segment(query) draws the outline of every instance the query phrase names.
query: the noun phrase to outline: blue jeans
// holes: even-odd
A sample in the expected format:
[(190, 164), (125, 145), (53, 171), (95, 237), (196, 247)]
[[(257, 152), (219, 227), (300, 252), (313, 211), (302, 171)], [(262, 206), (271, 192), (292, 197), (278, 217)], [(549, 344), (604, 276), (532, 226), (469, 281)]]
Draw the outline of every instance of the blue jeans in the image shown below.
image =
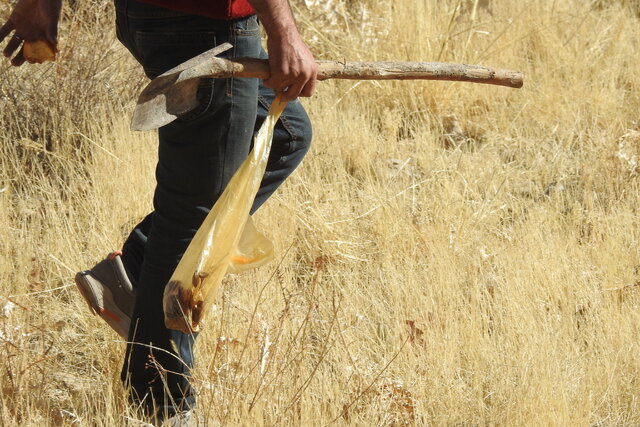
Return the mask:
[[(170, 414), (194, 405), (194, 394), (189, 381), (190, 371), (194, 363), (193, 354), (194, 336), (165, 328), (162, 306), (163, 290), (188, 245), (207, 214), (249, 152), (254, 132), (262, 123), (274, 96), (272, 91), (260, 85), (257, 79), (204, 79), (198, 90), (200, 105), (196, 110), (159, 129), (159, 144), (153, 212), (134, 228), (123, 247), (123, 262), (138, 291), (121, 378), (130, 389), (132, 400), (148, 410), (158, 408)], [(148, 77), (152, 78), (194, 56), (219, 44), (230, 42), (234, 47), (222, 55), (228, 57), (267, 57), (261, 46), (259, 25), (255, 17), (226, 21), (185, 14), (129, 0), (115, 0), (117, 36), (143, 67)], [(254, 213), (298, 165), (308, 150), (311, 139), (310, 122), (300, 102), (289, 103), (277, 125), (267, 169), (252, 209)]]

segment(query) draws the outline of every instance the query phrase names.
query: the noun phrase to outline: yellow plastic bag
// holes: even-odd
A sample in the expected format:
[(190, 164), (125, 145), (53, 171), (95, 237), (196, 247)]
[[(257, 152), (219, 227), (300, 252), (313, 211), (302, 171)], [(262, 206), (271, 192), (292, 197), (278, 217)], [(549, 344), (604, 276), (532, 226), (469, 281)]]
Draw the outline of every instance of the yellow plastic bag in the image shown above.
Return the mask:
[(234, 175), (197, 232), (173, 274), (164, 292), (163, 303), (165, 323), (166, 327), (188, 333), (199, 331), (203, 320), (217, 294), (222, 280), (226, 273), (239, 273), (267, 263), (273, 256), (273, 247), (270, 241), (255, 228), (249, 213), (265, 171), (273, 137), (273, 129), (286, 104), (275, 98), (268, 115), (254, 139), (254, 148)]

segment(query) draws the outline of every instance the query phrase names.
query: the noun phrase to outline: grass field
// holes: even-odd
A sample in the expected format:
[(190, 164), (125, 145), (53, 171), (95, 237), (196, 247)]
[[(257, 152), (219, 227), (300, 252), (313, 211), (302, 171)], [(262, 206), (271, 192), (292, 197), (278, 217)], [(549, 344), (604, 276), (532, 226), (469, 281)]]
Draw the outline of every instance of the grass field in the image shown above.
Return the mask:
[[(527, 79), (522, 90), (458, 83), (426, 82), (322, 82), (314, 99), (304, 100), (314, 124), (314, 145), (302, 166), (255, 217), (277, 247), (277, 262), (229, 281), (198, 343), (195, 379), (201, 413), (214, 425), (597, 425), (640, 425), (640, 217), (640, 81), (638, 4), (631, 1), (496, 0), (492, 2), (437, 1), (309, 0), (294, 2), (301, 30), (318, 59), (452, 61), (523, 70)], [(111, 2), (96, 0), (68, 4), (61, 28), (60, 55), (57, 63), (13, 69), (5, 62), (0, 70), (0, 425), (137, 425), (118, 378), (124, 344), (99, 318), (91, 316), (73, 283), (73, 276), (121, 245), (131, 226), (151, 209), (156, 134), (130, 132), (128, 127), (136, 96), (145, 82), (142, 72), (115, 38)], [(1, 17), (10, 10), (2, 1)]]

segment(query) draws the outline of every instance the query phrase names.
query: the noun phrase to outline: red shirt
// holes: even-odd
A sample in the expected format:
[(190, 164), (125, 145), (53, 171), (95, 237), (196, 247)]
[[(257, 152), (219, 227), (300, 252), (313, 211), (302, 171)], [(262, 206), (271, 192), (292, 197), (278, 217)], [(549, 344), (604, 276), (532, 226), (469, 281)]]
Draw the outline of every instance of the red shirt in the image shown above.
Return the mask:
[(210, 17), (216, 19), (221, 19), (226, 20), (246, 17), (254, 14), (255, 12), (247, 0), (138, 0), (138, 1), (181, 12)]

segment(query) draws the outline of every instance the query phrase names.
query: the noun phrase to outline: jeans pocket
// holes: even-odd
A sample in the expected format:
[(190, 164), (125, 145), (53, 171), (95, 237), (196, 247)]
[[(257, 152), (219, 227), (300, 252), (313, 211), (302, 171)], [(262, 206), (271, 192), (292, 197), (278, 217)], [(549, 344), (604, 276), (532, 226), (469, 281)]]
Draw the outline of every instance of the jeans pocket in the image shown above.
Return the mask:
[[(135, 44), (140, 57), (140, 61), (148, 78), (154, 78), (168, 70), (216, 46), (216, 33), (203, 31), (195, 32), (154, 32), (136, 31), (135, 36)], [(197, 92), (198, 107), (181, 116), (178, 120), (184, 122), (197, 119), (210, 108), (214, 95), (214, 79), (204, 77), (200, 82)]]
[(252, 14), (252, 16), (245, 18), (237, 19), (233, 21), (232, 26), (235, 35), (239, 36), (260, 37), (261, 35), (260, 25), (256, 16)]
[(141, 63), (146, 73), (149, 78), (154, 78), (158, 75), (216, 46), (216, 32), (205, 31), (191, 32), (157, 32), (135, 31), (135, 41), (136, 49), (139, 53)]

